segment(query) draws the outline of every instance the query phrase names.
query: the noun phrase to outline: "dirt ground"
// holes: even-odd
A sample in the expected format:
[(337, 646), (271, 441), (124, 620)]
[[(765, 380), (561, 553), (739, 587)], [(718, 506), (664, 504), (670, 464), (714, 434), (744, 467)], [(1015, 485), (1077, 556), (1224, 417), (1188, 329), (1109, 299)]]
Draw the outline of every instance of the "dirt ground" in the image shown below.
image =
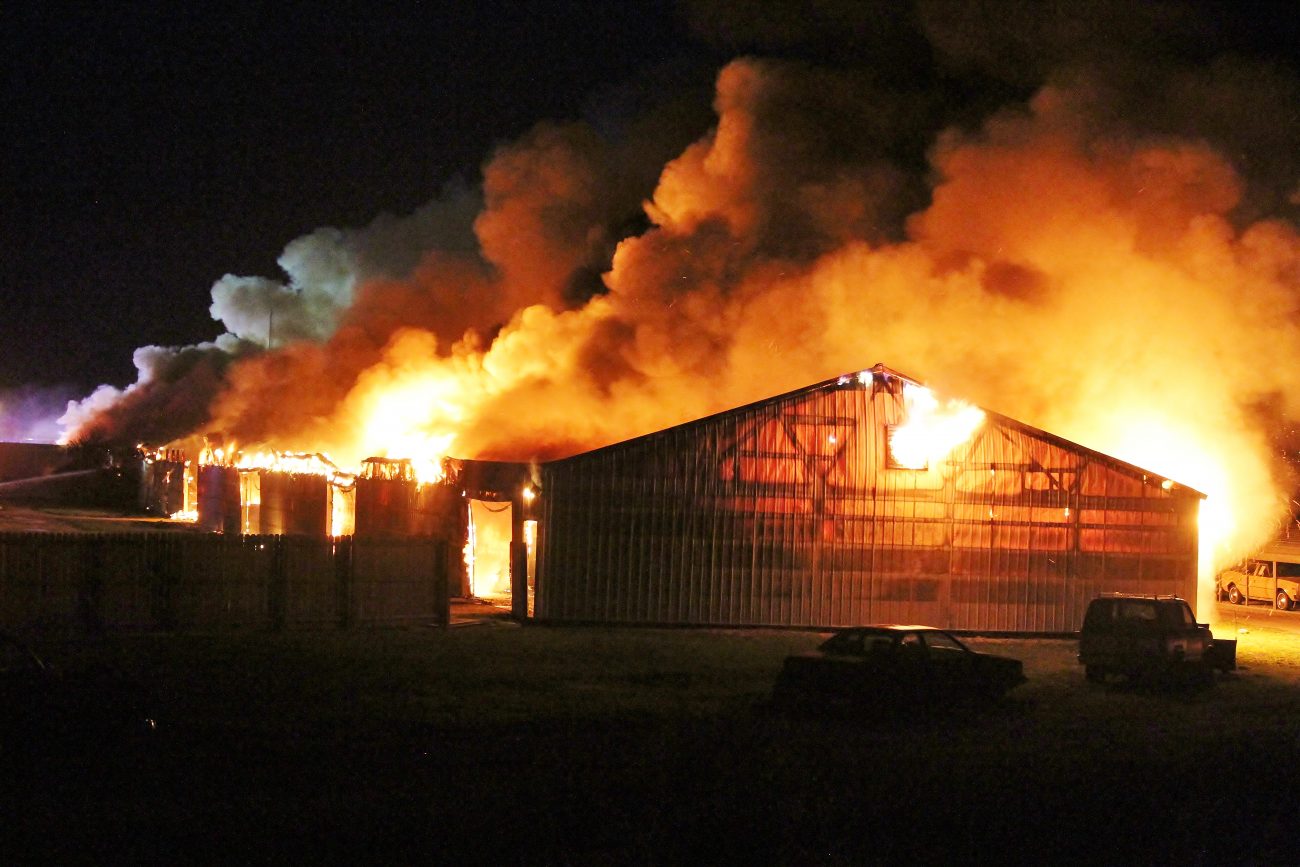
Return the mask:
[(5, 779), (5, 861), (187, 860), (398, 863), (671, 864), (695, 861), (794, 864), (889, 863), (1284, 863), (1294, 860), (1292, 757), (1300, 743), (1300, 672), (1292, 639), (1252, 629), (1239, 646), (1240, 669), (1203, 689), (1084, 682), (1071, 640), (975, 638), (972, 645), (1023, 659), (1030, 680), (1002, 704), (902, 714), (781, 714), (766, 705), (772, 681), (784, 655), (815, 645), (818, 633), (525, 627), (488, 615), (451, 627), (328, 632), (124, 636), (41, 643), (40, 650), (66, 667), (111, 666), (150, 685), (163, 723), (157, 745), (148, 752), (51, 761), (36, 774)]
[(65, 507), (36, 506), (0, 501), (0, 532), (100, 533), (194, 531), (194, 525), (165, 519), (126, 514), (116, 510), (69, 506)]
[[(1255, 608), (1228, 612), (1215, 634), (1237, 639), (1238, 668), (1205, 688), (1084, 681), (1072, 639), (971, 638), (973, 647), (1022, 659), (1030, 681), (994, 706), (938, 708), (924, 713), (783, 714), (766, 703), (783, 656), (816, 645), (818, 633), (768, 630), (680, 630), (520, 627), (491, 607), (458, 604), (452, 627), (315, 632), (127, 635), (34, 640), (38, 650), (67, 671), (112, 668), (146, 687), (161, 723), (155, 743), (145, 750), (87, 749), (0, 774), (0, 863), (228, 862), (595, 864), (763, 863), (768, 864), (1027, 863), (1260, 864), (1296, 863), (1294, 756), (1300, 748), (1300, 635), (1285, 614)], [(43, 530), (153, 529), (177, 526), (79, 510), (60, 512), (0, 507), (0, 528)]]

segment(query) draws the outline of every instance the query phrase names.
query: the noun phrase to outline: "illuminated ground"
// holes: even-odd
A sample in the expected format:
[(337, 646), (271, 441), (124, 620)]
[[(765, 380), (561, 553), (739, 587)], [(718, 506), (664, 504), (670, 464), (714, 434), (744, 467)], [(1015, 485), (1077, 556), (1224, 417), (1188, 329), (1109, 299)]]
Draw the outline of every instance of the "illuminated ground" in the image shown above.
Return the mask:
[(32, 505), (0, 501), (0, 532), (98, 533), (178, 531), (196, 531), (196, 526), (191, 523), (124, 513), (116, 510), (74, 506), (61, 507)]
[(17, 780), (7, 793), (7, 846), (53, 858), (107, 858), (402, 862), (451, 859), (519, 863), (658, 863), (754, 861), (783, 863), (1270, 862), (1292, 853), (1292, 762), (1300, 741), (1300, 662), (1292, 656), (1293, 638), (1258, 627), (1242, 637), (1239, 671), (1203, 691), (1087, 685), (1066, 640), (976, 640), (976, 645), (1023, 658), (1030, 681), (1003, 707), (924, 718), (780, 716), (763, 705), (783, 655), (815, 644), (817, 634), (790, 632), (522, 628), (493, 617), (461, 627), (318, 633), (165, 636), (40, 643), (68, 669), (108, 662), (147, 681), (157, 695), (166, 734), (158, 754), (92, 768), (53, 765), (37, 779)]

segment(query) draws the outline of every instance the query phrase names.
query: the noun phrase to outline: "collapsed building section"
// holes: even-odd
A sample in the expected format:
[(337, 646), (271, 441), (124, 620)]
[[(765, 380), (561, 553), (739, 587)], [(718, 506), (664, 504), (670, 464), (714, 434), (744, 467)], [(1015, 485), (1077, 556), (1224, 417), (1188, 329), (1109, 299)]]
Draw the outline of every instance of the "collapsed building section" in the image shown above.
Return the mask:
[(937, 412), (919, 382), (880, 366), (663, 431), (541, 466), (536, 615), (542, 620), (674, 624), (828, 627), (869, 622), (921, 623), (957, 629), (1021, 632), (1068, 632), (1078, 629), (1088, 599), (1109, 590), (1172, 593), (1196, 600), (1199, 492), (1006, 417), (969, 407)]
[(184, 454), (176, 449), (150, 456), (142, 462), (140, 498), (142, 508), (149, 513), (167, 517), (195, 510), (197, 502), (197, 480), (194, 473), (190, 472)]
[[(356, 474), (241, 469), (223, 464), (197, 467), (198, 526), (226, 534), (354, 536), (357, 540), (431, 537), (449, 542), (440, 549), (449, 594), (508, 603), (514, 616), (561, 622), (827, 627), (870, 622), (915, 622), (965, 630), (1056, 633), (1077, 631), (1088, 600), (1102, 592), (1176, 593), (1196, 605), (1200, 492), (1004, 416), (957, 402), (940, 403), (919, 382), (881, 365), (636, 439), (543, 465), (444, 458), (439, 479), (421, 482), (408, 461), (373, 457)], [(173, 501), (177, 465), (150, 473)]]
[(408, 459), (368, 458), (357, 476), (339, 472), (321, 455), (278, 455), (273, 468), (216, 463), (195, 464), (169, 451), (146, 458), (140, 497), (146, 510), (165, 514), (185, 514), (181, 504), (193, 501), (193, 518), (200, 530), (233, 535), (352, 537), (363, 540), (430, 538), (446, 540), (448, 588), (452, 596), (474, 596), (509, 602), (521, 617), (528, 613), (530, 563), (534, 562), (528, 518), (531, 470), (527, 464), (453, 459), (443, 460), (439, 479), (421, 482)]

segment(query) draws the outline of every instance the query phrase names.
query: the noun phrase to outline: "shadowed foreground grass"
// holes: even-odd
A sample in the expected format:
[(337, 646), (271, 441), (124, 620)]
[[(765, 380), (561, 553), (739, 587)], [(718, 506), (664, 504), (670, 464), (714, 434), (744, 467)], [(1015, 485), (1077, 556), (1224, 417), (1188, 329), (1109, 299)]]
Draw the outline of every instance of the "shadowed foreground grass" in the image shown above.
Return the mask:
[(789, 716), (764, 705), (783, 656), (818, 644), (817, 633), (521, 627), (491, 622), (466, 628), (192, 636), (124, 636), (38, 645), (65, 668), (113, 666), (144, 682), (155, 695), (164, 729), (156, 752), (89, 763), (59, 762), (5, 781), (6, 853), (44, 861), (173, 858), (249, 862), (681, 863), (686, 861), (786, 863), (1118, 863), (1263, 863), (1292, 860), (1291, 760), (1300, 727), (1300, 677), (1289, 649), (1239, 650), (1241, 670), (1202, 690), (1085, 683), (1071, 641), (973, 639), (972, 646), (1024, 659), (1030, 682), (994, 707), (941, 709), (932, 715)]

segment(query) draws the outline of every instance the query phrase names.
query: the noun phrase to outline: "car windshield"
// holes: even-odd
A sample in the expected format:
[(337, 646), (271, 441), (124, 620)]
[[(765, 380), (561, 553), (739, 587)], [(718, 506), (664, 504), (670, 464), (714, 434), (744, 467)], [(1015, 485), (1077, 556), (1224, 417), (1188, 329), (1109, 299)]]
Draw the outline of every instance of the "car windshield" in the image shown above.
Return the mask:
[(855, 630), (850, 630), (834, 634), (820, 645), (820, 650), (827, 653), (840, 654), (861, 654), (864, 636), (862, 632)]
[(954, 637), (944, 632), (924, 632), (924, 637), (926, 645), (933, 649), (962, 651), (966, 650), (965, 646)]

